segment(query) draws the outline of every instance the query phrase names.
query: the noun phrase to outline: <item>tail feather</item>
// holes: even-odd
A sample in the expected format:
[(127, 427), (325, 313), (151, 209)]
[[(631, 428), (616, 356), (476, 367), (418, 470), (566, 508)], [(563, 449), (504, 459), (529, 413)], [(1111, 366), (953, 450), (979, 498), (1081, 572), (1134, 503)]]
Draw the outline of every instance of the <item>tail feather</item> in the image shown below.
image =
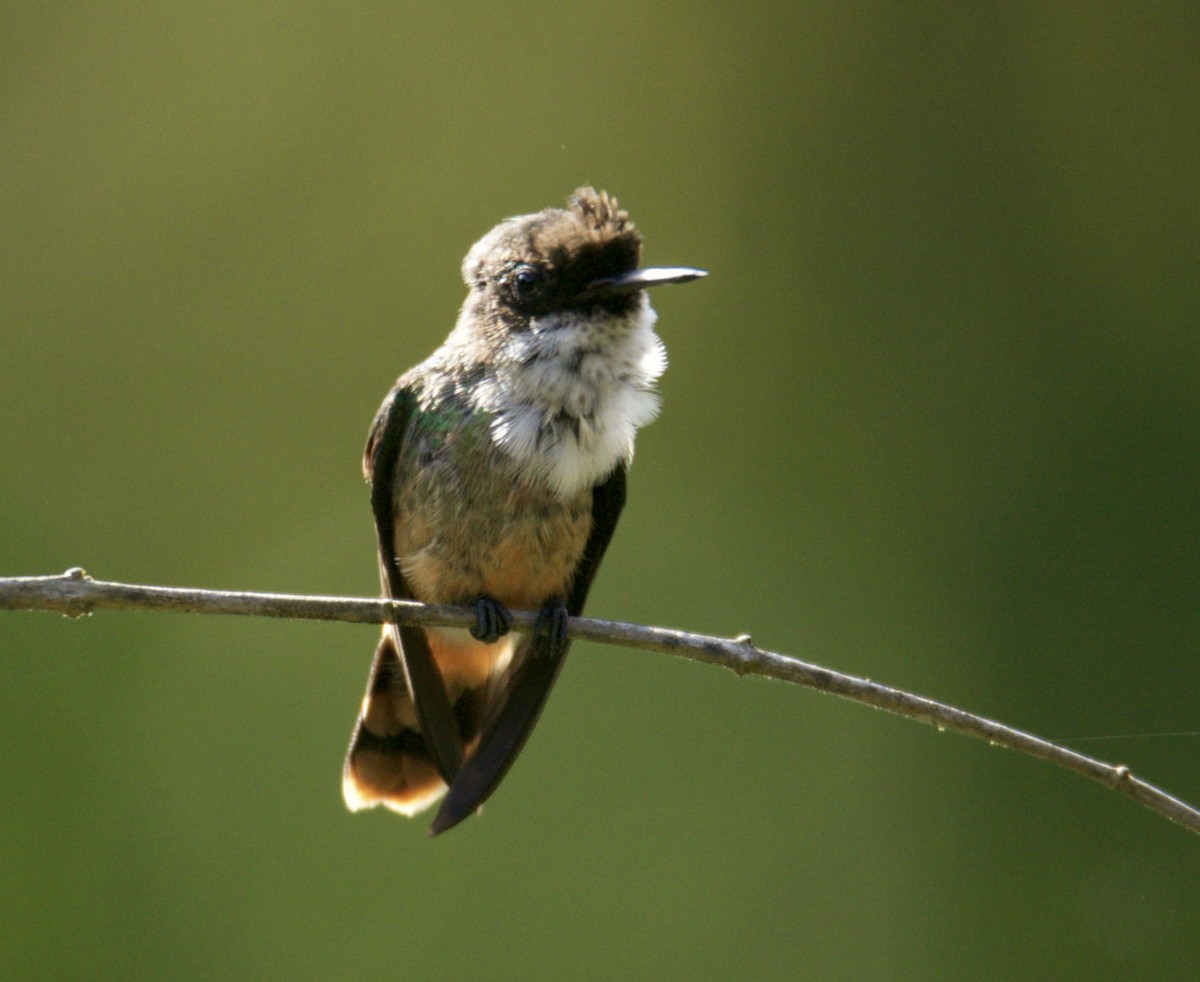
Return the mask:
[(420, 732), (393, 633), (385, 628), (375, 654), (368, 687), (346, 757), (343, 772), (343, 796), (347, 807), (354, 811), (382, 805), (394, 811), (411, 816), (431, 806), (444, 795), (446, 789)]

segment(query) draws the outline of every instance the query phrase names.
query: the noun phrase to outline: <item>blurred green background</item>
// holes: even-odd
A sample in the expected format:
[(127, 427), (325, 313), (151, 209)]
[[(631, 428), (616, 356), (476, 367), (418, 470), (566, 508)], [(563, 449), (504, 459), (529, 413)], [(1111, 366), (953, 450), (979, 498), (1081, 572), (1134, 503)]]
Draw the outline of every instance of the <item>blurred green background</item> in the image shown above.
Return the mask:
[[(556, 204), (585, 181), (617, 193), (646, 235), (646, 261), (710, 268), (706, 282), (654, 294), (670, 356), (662, 418), (641, 434), (626, 513), (588, 606), (595, 615), (732, 635), (946, 700), (1052, 737), (1122, 736), (1078, 745), (1200, 801), (1200, 737), (1135, 737), (1200, 728), (1200, 125), (1200, 8), (1193, 4), (872, 4), (286, 5), (243, 2), (8, 5), (0, 21), (0, 574), (29, 576), (83, 564), (94, 576), (135, 582), (356, 595), (377, 592), (373, 536), (358, 456), (371, 416), (394, 377), (441, 342), (463, 296), (457, 265), (472, 242), (502, 217)], [(35, 613), (0, 613), (0, 968), (6, 978), (435, 978), (1194, 979), (1200, 964), (1200, 841), (1112, 793), (1040, 764), (829, 698), (659, 656), (579, 644), (529, 748), (482, 817), (433, 842), (420, 821), (343, 810), (339, 769), (377, 633), (370, 627), (107, 612), (79, 622)]]

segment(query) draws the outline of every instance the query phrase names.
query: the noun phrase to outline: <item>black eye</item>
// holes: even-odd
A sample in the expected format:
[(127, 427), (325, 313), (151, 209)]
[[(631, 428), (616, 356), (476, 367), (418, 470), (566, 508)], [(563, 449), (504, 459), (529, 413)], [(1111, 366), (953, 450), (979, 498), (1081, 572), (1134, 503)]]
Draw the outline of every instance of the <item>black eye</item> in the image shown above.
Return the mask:
[(519, 303), (528, 304), (537, 300), (542, 290), (544, 279), (544, 272), (538, 267), (527, 264), (521, 264), (514, 269), (510, 275), (509, 280), (510, 287), (514, 297)]

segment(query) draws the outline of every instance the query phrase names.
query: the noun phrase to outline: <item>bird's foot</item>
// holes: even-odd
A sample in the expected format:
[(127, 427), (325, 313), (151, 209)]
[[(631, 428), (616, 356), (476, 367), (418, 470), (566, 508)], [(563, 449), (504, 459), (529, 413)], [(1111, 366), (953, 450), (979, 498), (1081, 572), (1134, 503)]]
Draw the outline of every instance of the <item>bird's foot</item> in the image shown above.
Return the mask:
[(512, 625), (512, 617), (509, 611), (497, 601), (489, 597), (480, 596), (470, 602), (476, 613), (476, 624), (469, 629), (472, 636), (477, 640), (487, 644), (493, 643), (508, 632)]
[(567, 630), (569, 613), (566, 606), (560, 601), (554, 601), (544, 606), (539, 612), (533, 630), (534, 651), (538, 653), (544, 652), (559, 653), (567, 644)]

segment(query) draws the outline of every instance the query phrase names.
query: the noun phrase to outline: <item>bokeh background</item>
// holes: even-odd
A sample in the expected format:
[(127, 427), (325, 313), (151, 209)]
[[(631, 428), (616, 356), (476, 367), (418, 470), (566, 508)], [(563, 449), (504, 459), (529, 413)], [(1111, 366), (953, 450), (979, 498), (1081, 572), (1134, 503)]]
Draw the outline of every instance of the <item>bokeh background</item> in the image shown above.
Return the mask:
[[(708, 281), (654, 294), (671, 359), (661, 419), (641, 433), (626, 514), (588, 607), (595, 615), (732, 635), (952, 702), (1075, 744), (1200, 801), (1200, 126), (1200, 8), (1193, 3), (834, 4), (237, 4), (7, 5), (0, 23), (0, 574), (29, 576), (83, 564), (94, 576), (135, 582), (356, 595), (377, 591), (372, 531), (358, 456), (369, 420), (393, 378), (440, 343), (462, 298), (458, 262), (497, 219), (554, 204), (586, 181), (616, 192), (645, 233), (647, 262), (709, 267)], [(658, 656), (578, 644), (528, 750), (481, 817), (432, 842), (423, 822), (343, 810), (338, 774), (376, 635), (370, 627), (108, 612), (75, 622), (48, 614), (0, 613), (0, 968), (6, 978), (436, 978), (1193, 979), (1200, 965), (1200, 840), (1097, 786), (1015, 755), (819, 695)]]

